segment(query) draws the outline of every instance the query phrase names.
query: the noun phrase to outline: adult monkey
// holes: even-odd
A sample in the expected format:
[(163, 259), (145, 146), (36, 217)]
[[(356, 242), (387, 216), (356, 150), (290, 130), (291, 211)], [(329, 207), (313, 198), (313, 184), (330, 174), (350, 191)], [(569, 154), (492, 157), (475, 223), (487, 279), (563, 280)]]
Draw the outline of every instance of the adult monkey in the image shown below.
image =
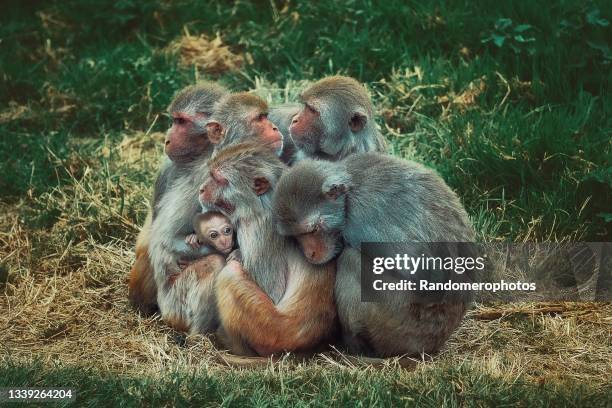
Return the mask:
[(213, 114), (206, 124), (208, 137), (215, 145), (215, 151), (219, 151), (225, 147), (245, 140), (249, 140), (257, 137), (261, 143), (272, 149), (277, 155), (281, 155), (283, 148), (285, 135), (281, 133), (276, 125), (268, 119), (269, 109), (267, 103), (257, 95), (246, 92), (242, 92), (228, 95), (220, 100), (215, 106)]
[[(364, 153), (350, 156), (339, 162), (305, 160), (284, 173), (275, 190), (273, 212), (277, 217), (277, 229), (281, 234), (296, 237), (306, 258), (314, 264), (324, 264), (338, 255), (335, 294), (344, 341), (350, 352), (379, 357), (432, 353), (440, 348), (459, 324), (471, 299), (469, 292), (445, 292), (435, 300), (409, 292), (381, 292), (382, 303), (361, 302), (360, 260), (361, 242), (474, 242), (475, 235), (466, 213), (455, 194), (435, 172), (416, 163), (377, 153)], [(437, 250), (424, 246), (426, 254), (437, 256)]]
[(309, 264), (303, 257), (294, 241), (278, 234), (273, 227), (271, 202), (273, 189), (286, 166), (268, 150), (254, 143), (241, 143), (229, 147), (219, 152), (210, 162), (210, 172), (200, 190), (200, 199), (205, 205), (218, 207), (237, 228), (237, 238), (240, 249), (229, 256), (233, 257), (216, 277), (215, 288), (221, 326), (221, 338), (234, 353), (246, 355), (256, 354), (267, 355), (285, 351), (306, 351), (314, 348), (334, 333), (336, 312), (333, 296), (333, 289), (335, 276), (333, 263), (322, 266)]
[[(210, 247), (203, 247), (196, 250), (185, 243), (185, 237), (193, 231), (192, 221), (195, 214), (201, 211), (198, 199), (198, 190), (203, 174), (208, 174), (208, 154), (195, 161), (190, 171), (174, 180), (156, 207), (157, 217), (153, 221), (151, 229), (150, 254), (157, 290), (157, 301), (163, 318), (172, 326), (180, 330), (195, 333), (209, 333), (215, 331), (218, 323), (212, 283), (214, 274), (220, 270), (225, 263), (224, 257), (214, 254), (202, 257)], [(206, 125), (206, 135), (217, 151), (220, 146), (226, 146), (246, 140), (251, 140), (277, 154), (282, 151), (282, 136), (274, 124), (267, 117), (267, 105), (260, 97), (246, 93), (225, 95), (215, 106), (212, 115)]]
[(168, 130), (165, 142), (165, 154), (160, 171), (155, 181), (153, 194), (149, 211), (141, 231), (138, 236), (135, 249), (136, 259), (130, 273), (128, 289), (128, 296), (131, 304), (143, 314), (153, 314), (157, 309), (157, 288), (153, 277), (153, 273), (149, 255), (149, 247), (151, 223), (155, 219), (157, 214), (156, 208), (172, 181), (190, 173), (194, 162), (202, 157), (209, 157), (212, 152), (212, 147), (206, 135), (205, 126), (206, 122), (211, 116), (214, 104), (229, 93), (224, 87), (212, 82), (202, 82), (195, 85), (185, 87), (177, 93), (166, 110), (172, 116), (172, 124)]
[(364, 86), (353, 78), (342, 76), (331, 76), (320, 80), (309, 87), (301, 95), (302, 108), (293, 118), (289, 129), (292, 138), (299, 149), (301, 154), (308, 157), (331, 160), (339, 160), (351, 154), (372, 151), (386, 152), (387, 148), (385, 140), (376, 127), (373, 117), (373, 107), (369, 96)]
[(272, 107), (269, 112), (269, 119), (278, 126), (279, 130), (285, 137), (283, 151), (280, 157), (283, 162), (291, 166), (297, 158), (298, 153), (298, 149), (290, 135), (289, 128), (295, 116), (300, 112), (302, 105), (297, 103), (288, 103)]

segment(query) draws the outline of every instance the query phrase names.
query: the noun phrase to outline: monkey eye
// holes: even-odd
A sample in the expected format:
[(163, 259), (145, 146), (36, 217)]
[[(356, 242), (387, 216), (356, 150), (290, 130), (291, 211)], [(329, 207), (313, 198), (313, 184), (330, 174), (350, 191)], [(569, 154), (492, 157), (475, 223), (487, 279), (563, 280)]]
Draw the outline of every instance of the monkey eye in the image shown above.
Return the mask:
[(187, 121), (187, 120), (181, 117), (174, 117), (173, 119), (173, 123), (177, 125), (183, 125), (188, 122)]
[(320, 227), (318, 224), (314, 226), (313, 227), (311, 231), (311, 232), (315, 233), (313, 232), (318, 232), (320, 228)]
[(268, 118), (268, 113), (260, 113), (262, 114), (258, 115), (257, 120), (259, 121), (263, 121)]
[(228, 235), (232, 233), (232, 228), (230, 227), (226, 227), (223, 229), (223, 233), (226, 235)]
[(219, 234), (218, 232), (211, 232), (209, 235), (210, 238), (214, 240), (218, 238)]

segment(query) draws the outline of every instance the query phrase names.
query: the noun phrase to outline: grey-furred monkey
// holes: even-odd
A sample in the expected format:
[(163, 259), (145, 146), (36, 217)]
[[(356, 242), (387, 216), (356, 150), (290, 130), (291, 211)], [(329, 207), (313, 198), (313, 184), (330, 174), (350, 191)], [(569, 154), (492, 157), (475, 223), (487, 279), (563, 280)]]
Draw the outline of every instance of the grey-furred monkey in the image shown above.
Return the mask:
[[(202, 82), (184, 88), (174, 97), (167, 110), (172, 119), (172, 123), (167, 132), (165, 143), (165, 155), (159, 172), (154, 185), (154, 190), (148, 215), (136, 242), (136, 260), (130, 272), (128, 296), (131, 304), (142, 313), (151, 314), (157, 310), (157, 289), (149, 254), (149, 245), (151, 237), (151, 227), (153, 220), (157, 219), (159, 204), (174, 181), (188, 177), (193, 170), (196, 162), (203, 157), (209, 157), (212, 152), (213, 148), (206, 135), (206, 123), (210, 118), (215, 103), (228, 94), (227, 90), (220, 85), (210, 82)], [(185, 245), (178, 238), (174, 243), (174, 248), (180, 248)], [(183, 250), (189, 249), (185, 246)]]
[(292, 138), (299, 150), (298, 160), (305, 157), (317, 158), (329, 160), (339, 160), (351, 154), (371, 151), (386, 152), (387, 148), (385, 140), (377, 128), (373, 116), (373, 107), (369, 96), (364, 86), (353, 78), (341, 76), (331, 76), (318, 81), (306, 89), (300, 96), (302, 107), (293, 118), (289, 129)]
[(338, 256), (335, 294), (344, 341), (350, 352), (380, 357), (407, 355), (436, 352), (459, 325), (471, 299), (470, 292), (443, 292), (435, 302), (422, 302), (411, 292), (381, 292), (383, 302), (361, 302), (360, 261), (361, 242), (474, 242), (475, 235), (467, 215), (457, 196), (435, 172), (417, 163), (378, 153), (353, 154), (340, 162), (304, 160), (285, 172), (276, 187), (273, 202), (273, 212), (276, 216), (276, 226), (279, 233), (296, 238), (306, 259), (315, 264), (323, 264)]
[(289, 128), (295, 116), (299, 113), (302, 108), (302, 105), (298, 103), (288, 103), (272, 107), (271, 106), (268, 117), (276, 125), (277, 125), (280, 131), (284, 136), (284, 142), (283, 151), (280, 157), (281, 161), (291, 166), (297, 158), (298, 160), (298, 149), (290, 135)]
[(218, 323), (213, 287), (214, 275), (225, 265), (225, 257), (219, 254), (202, 255), (213, 252), (208, 244), (195, 249), (185, 242), (185, 237), (193, 232), (193, 216), (201, 211), (198, 199), (198, 191), (203, 175), (208, 174), (208, 160), (221, 147), (247, 140), (255, 142), (280, 155), (283, 145), (282, 136), (275, 125), (267, 119), (268, 107), (262, 99), (248, 93), (238, 93), (225, 96), (214, 106), (212, 114), (206, 123), (203, 135), (209, 142), (205, 153), (192, 163), (189, 171), (174, 179), (156, 207), (158, 214), (151, 226), (150, 256), (157, 288), (157, 300), (163, 319), (177, 329), (194, 333), (209, 333), (216, 330)]
[(240, 255), (231, 254), (227, 264), (215, 278), (215, 292), (221, 325), (219, 338), (233, 353), (267, 355), (290, 351), (310, 351), (330, 339), (336, 331), (336, 310), (333, 297), (334, 276), (334, 264), (314, 265), (306, 261), (294, 241), (277, 233), (272, 222), (272, 191), (286, 166), (268, 150), (257, 144), (241, 143), (224, 148), (209, 162), (210, 172), (206, 177), (200, 191), (200, 199), (204, 205), (216, 207), (227, 216), (237, 228), (237, 238), (240, 249)]

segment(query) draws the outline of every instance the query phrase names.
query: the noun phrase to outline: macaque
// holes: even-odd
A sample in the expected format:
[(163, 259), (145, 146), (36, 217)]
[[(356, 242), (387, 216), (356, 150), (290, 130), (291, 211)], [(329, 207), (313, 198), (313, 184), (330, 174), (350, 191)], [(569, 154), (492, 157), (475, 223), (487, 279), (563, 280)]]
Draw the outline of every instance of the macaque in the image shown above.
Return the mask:
[(194, 162), (203, 157), (210, 157), (213, 147), (207, 137), (205, 125), (211, 115), (214, 104), (229, 92), (220, 85), (209, 82), (202, 82), (195, 85), (184, 88), (174, 97), (167, 110), (172, 119), (172, 123), (167, 132), (165, 143), (165, 156), (159, 173), (156, 179), (150, 209), (142, 229), (137, 239), (136, 248), (136, 260), (130, 272), (129, 287), (129, 300), (134, 307), (144, 314), (151, 314), (157, 311), (157, 288), (153, 277), (153, 273), (149, 255), (149, 247), (151, 224), (157, 216), (157, 206), (173, 181), (191, 173)]
[(193, 247), (197, 249), (202, 245), (209, 245), (222, 255), (226, 256), (231, 252), (234, 247), (234, 228), (229, 219), (219, 212), (212, 211), (208, 211), (197, 215), (193, 218), (193, 226), (195, 233), (189, 234), (186, 238), (186, 242)]
[(157, 289), (157, 301), (162, 317), (175, 328), (193, 333), (210, 333), (216, 330), (218, 323), (213, 285), (214, 277), (225, 264), (225, 256), (213, 253), (211, 246), (203, 245), (196, 249), (185, 242), (185, 237), (193, 232), (193, 216), (202, 211), (198, 199), (198, 191), (203, 175), (208, 173), (208, 160), (222, 146), (226, 146), (246, 140), (250, 140), (268, 150), (272, 155), (282, 152), (282, 136), (274, 124), (267, 119), (267, 105), (262, 99), (250, 94), (239, 93), (225, 96), (214, 107), (203, 134), (210, 142), (214, 150), (209, 149), (190, 165), (190, 169), (173, 179), (165, 193), (155, 207), (157, 215), (152, 222), (149, 253), (154, 272), (155, 282)]
[(300, 154), (309, 157), (335, 161), (342, 159), (351, 154), (371, 151), (386, 152), (387, 148), (385, 140), (378, 130), (373, 117), (373, 107), (369, 96), (364, 86), (353, 78), (341, 76), (331, 76), (320, 80), (305, 90), (300, 97), (303, 107), (293, 118), (289, 130), (293, 141), (300, 150)]
[(286, 104), (275, 106), (270, 109), (268, 117), (278, 127), (280, 132), (284, 135), (284, 144), (282, 153), (280, 157), (283, 162), (291, 166), (297, 158), (298, 150), (290, 135), (289, 128), (294, 117), (298, 114), (301, 109), (301, 104), (293, 103), (286, 103)]
[(443, 292), (435, 302), (418, 302), (413, 292), (391, 293), (381, 291), (382, 302), (361, 302), (360, 258), (361, 242), (474, 242), (475, 234), (465, 211), (456, 195), (435, 172), (417, 163), (378, 153), (362, 153), (350, 156), (339, 162), (304, 160), (285, 172), (275, 188), (273, 204), (277, 231), (282, 235), (296, 239), (305, 258), (313, 264), (324, 265), (338, 256), (335, 294), (344, 343), (350, 352), (377, 357), (405, 355), (411, 356), (436, 352), (461, 322), (471, 297), (469, 292)]
[(215, 290), (220, 321), (220, 337), (228, 348), (235, 353), (245, 355), (255, 354), (265, 356), (286, 351), (309, 351), (333, 336), (336, 324), (336, 311), (333, 295), (334, 276), (334, 264), (314, 265), (307, 262), (293, 240), (277, 233), (272, 222), (271, 198), (275, 186), (286, 166), (271, 152), (260, 145), (249, 143), (242, 143), (222, 149), (210, 162), (209, 173), (200, 190), (200, 199), (206, 207), (214, 206), (228, 217), (233, 225), (237, 225), (238, 254), (232, 253), (232, 258), (217, 275), (215, 282)]
[(265, 101), (256, 95), (244, 92), (229, 95), (219, 101), (215, 106), (214, 112), (211, 118), (207, 123), (207, 129), (210, 140), (216, 145), (216, 151), (241, 141), (257, 138), (261, 144), (266, 146), (280, 156), (283, 150), (284, 136), (275, 124), (268, 119), (268, 107)]

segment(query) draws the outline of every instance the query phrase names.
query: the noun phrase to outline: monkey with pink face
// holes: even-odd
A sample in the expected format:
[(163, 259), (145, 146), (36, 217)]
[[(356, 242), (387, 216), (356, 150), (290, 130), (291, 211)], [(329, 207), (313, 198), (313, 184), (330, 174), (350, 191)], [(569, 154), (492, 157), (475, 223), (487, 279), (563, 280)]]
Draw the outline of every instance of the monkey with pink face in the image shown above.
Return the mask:
[(208, 211), (196, 215), (193, 220), (193, 227), (195, 232), (186, 236), (185, 242), (196, 249), (203, 245), (208, 245), (212, 247), (219, 253), (226, 256), (235, 248), (235, 240), (234, 236), (235, 230), (229, 219), (219, 212), (213, 211)]
[(312, 265), (304, 259), (294, 241), (277, 233), (273, 227), (271, 201), (274, 187), (286, 166), (270, 150), (253, 143), (242, 143), (230, 146), (218, 152), (209, 163), (209, 171), (200, 190), (200, 201), (207, 207), (215, 207), (230, 219), (234, 225), (238, 225), (237, 240), (240, 247), (240, 254), (232, 253), (226, 265), (216, 276), (214, 285), (216, 304), (220, 321), (219, 338), (234, 353), (264, 356), (289, 351), (307, 351), (327, 342), (334, 336), (336, 321), (336, 310), (333, 297), (334, 265)]
[[(365, 242), (406, 242), (417, 243), (458, 242), (474, 242), (475, 234), (466, 212), (456, 195), (435, 172), (417, 163), (378, 153), (359, 153), (337, 162), (305, 160), (283, 173), (275, 188), (272, 204), (276, 222), (276, 230), (283, 236), (295, 238), (306, 260), (316, 265), (336, 264), (335, 298), (344, 342), (350, 352), (378, 357), (427, 354), (437, 352), (461, 322), (471, 300), (470, 292), (442, 292), (439, 298), (423, 301), (411, 292), (401, 293), (381, 292), (379, 302), (361, 302), (361, 244)], [(434, 252), (438, 250), (434, 247), (426, 250)]]
[(293, 114), (288, 130), (294, 143), (298, 149), (297, 160), (304, 158), (314, 158), (335, 161), (340, 160), (352, 154), (371, 151), (386, 152), (387, 144), (384, 138), (377, 128), (374, 119), (374, 108), (369, 95), (364, 86), (353, 78), (342, 76), (330, 76), (319, 80), (304, 90), (300, 96), (301, 108), (286, 111)]
[[(164, 149), (165, 153), (160, 171), (155, 181), (150, 208), (145, 222), (136, 242), (136, 260), (130, 272), (128, 296), (131, 304), (142, 313), (151, 314), (158, 310), (157, 299), (158, 288), (154, 278), (150, 247), (152, 226), (160, 212), (159, 203), (169, 195), (175, 195), (173, 184), (188, 177), (197, 168), (196, 163), (211, 156), (213, 149), (213, 145), (206, 135), (206, 124), (212, 115), (213, 107), (217, 102), (229, 94), (228, 90), (217, 84), (208, 81), (183, 88), (174, 98), (166, 110), (173, 120), (167, 132)], [(175, 249), (185, 245), (178, 239), (169, 245)], [(184, 251), (191, 250), (186, 245)]]

